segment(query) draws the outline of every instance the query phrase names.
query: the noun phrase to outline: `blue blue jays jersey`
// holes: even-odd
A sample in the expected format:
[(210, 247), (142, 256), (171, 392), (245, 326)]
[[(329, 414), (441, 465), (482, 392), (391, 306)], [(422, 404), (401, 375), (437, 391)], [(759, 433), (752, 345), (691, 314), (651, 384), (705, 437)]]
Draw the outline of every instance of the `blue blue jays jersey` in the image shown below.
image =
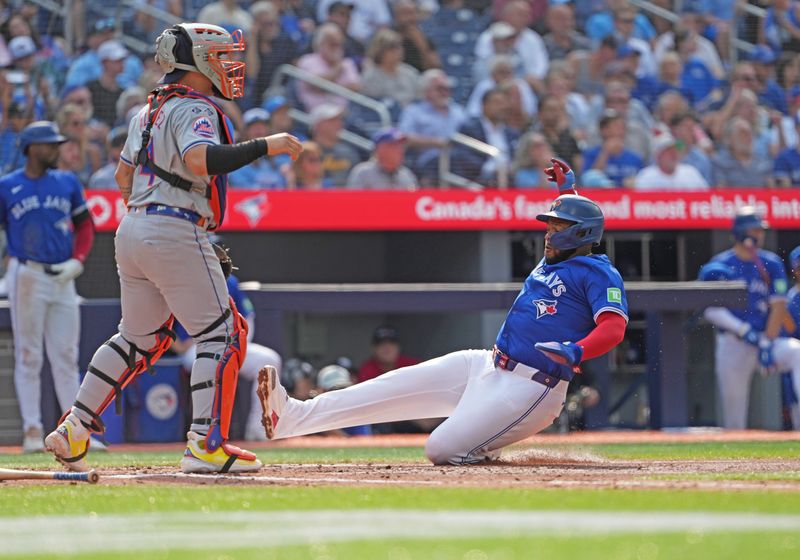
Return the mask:
[(752, 261), (743, 261), (736, 256), (733, 250), (729, 249), (713, 257), (710, 262), (720, 262), (728, 266), (732, 270), (733, 280), (742, 280), (747, 284), (748, 302), (746, 309), (729, 309), (735, 316), (751, 325), (755, 329), (761, 332), (765, 329), (770, 308), (769, 303), (776, 300), (786, 299), (788, 288), (788, 282), (786, 273), (782, 260), (774, 253), (759, 249), (757, 253), (759, 259)]
[(0, 225), (6, 230), (8, 241), (8, 254), (19, 259), (51, 264), (62, 262), (70, 258), (73, 252), (73, 225), (72, 218), (86, 210), (86, 205), (81, 184), (72, 172), (48, 170), (42, 177), (35, 179), (29, 178), (22, 168), (0, 178)]
[(790, 331), (790, 329), (786, 329), (786, 335), (796, 338), (800, 338), (800, 289), (795, 285), (788, 293), (788, 300), (787, 309), (793, 325), (794, 329)]
[(496, 344), (499, 349), (513, 359), (534, 368), (546, 371), (553, 365), (549, 359), (533, 346), (540, 341), (575, 342), (587, 336), (595, 327), (597, 316), (606, 311), (615, 312), (628, 319), (627, 301), (622, 278), (605, 255), (571, 257), (559, 264), (549, 265), (542, 259), (526, 280), (497, 336)]
[[(232, 275), (227, 280), (227, 285), (229, 293), (233, 300), (240, 314), (247, 319), (249, 316), (254, 314), (254, 308), (252, 303), (248, 297), (240, 290), (238, 279)], [(182, 341), (191, 338), (181, 323), (176, 320), (174, 327), (177, 339)]]

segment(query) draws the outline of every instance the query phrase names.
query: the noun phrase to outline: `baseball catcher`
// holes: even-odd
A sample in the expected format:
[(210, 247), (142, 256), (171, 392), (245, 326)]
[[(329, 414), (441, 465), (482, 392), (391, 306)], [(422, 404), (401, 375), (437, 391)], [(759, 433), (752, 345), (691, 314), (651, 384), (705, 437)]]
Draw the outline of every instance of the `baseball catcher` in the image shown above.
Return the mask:
[(297, 139), (287, 133), (236, 143), (231, 123), (213, 97), (232, 99), (243, 95), (245, 64), (235, 59), (245, 50), (241, 31), (229, 32), (218, 26), (192, 23), (174, 25), (157, 38), (155, 59), (165, 74), (161, 85), (150, 94), (147, 105), (130, 121), (128, 135), (115, 176), (128, 208), (115, 237), (115, 254), (120, 278), (122, 315), (118, 333), (96, 351), (75, 401), (55, 431), (46, 436), (45, 445), (68, 469), (85, 471), (89, 434), (104, 430), (100, 415), (136, 375), (148, 371), (174, 340), (173, 321), (177, 318), (196, 341), (197, 355), (191, 374), (193, 417), (181, 466), (184, 472), (239, 472), (259, 470), (261, 463), (254, 454), (227, 443), (238, 374), (246, 349), (247, 325), (229, 296), (224, 275), (207, 234), (224, 223), (227, 174), (265, 155), (287, 154), (296, 159), (302, 147)]

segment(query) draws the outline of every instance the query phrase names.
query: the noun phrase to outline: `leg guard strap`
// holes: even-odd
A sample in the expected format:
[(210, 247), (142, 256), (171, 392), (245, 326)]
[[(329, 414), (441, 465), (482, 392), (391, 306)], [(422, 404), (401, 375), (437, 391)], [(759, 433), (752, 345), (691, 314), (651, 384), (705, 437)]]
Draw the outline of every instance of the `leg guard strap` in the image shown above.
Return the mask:
[(205, 389), (214, 387), (214, 379), (195, 384), (190, 386), (190, 391), (193, 392)]
[(92, 418), (92, 422), (89, 425), (82, 421), (81, 422), (86, 428), (95, 433), (103, 433), (105, 428), (103, 422), (98, 413), (92, 410), (81, 402), (76, 400), (73, 406), (89, 414)]
[(231, 316), (232, 312), (231, 308), (229, 307), (213, 322), (207, 327), (200, 332), (194, 335), (191, 335), (193, 339), (195, 339), (211, 332), (224, 323)]
[(208, 425), (210, 426), (215, 424), (216, 423), (216, 419), (212, 418), (193, 418), (192, 421), (193, 424), (204, 425)]
[(115, 414), (119, 416), (122, 414), (122, 404), (120, 399), (121, 395), (121, 384), (106, 374), (90, 364), (87, 370), (87, 374), (92, 374), (111, 386), (114, 392), (115, 406)]

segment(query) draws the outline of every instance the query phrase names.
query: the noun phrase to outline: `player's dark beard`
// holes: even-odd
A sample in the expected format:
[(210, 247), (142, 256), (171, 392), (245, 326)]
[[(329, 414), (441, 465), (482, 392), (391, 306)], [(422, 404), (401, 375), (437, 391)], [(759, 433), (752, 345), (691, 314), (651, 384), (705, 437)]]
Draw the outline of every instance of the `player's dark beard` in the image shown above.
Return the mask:
[(566, 260), (572, 256), (576, 253), (577, 249), (571, 249), (567, 250), (558, 250), (557, 254), (553, 257), (545, 257), (545, 263), (549, 265), (557, 264)]

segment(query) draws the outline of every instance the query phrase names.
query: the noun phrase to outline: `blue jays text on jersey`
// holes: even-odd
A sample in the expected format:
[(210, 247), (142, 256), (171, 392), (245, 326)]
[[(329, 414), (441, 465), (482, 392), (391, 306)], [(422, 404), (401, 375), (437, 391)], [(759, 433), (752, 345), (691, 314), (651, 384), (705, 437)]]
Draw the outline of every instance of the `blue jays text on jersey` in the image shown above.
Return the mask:
[(726, 265), (731, 269), (734, 279), (743, 280), (747, 285), (748, 303), (745, 309), (730, 309), (735, 316), (751, 325), (755, 329), (762, 332), (765, 328), (770, 309), (768, 304), (775, 300), (785, 299), (788, 289), (788, 281), (782, 260), (774, 253), (759, 249), (757, 253), (758, 259), (751, 261), (744, 261), (738, 258), (732, 248), (713, 257), (710, 262), (719, 262)]
[(85, 211), (86, 204), (80, 183), (73, 173), (48, 169), (43, 176), (35, 179), (28, 177), (22, 168), (0, 178), (0, 223), (7, 232), (9, 254), (21, 260), (28, 260), (49, 264), (63, 262), (73, 255), (73, 217)]
[(589, 334), (595, 327), (597, 316), (606, 311), (615, 312), (628, 319), (628, 309), (622, 278), (605, 255), (576, 256), (557, 264), (549, 265), (542, 260), (527, 278), (498, 334), (496, 342), (497, 347), (515, 360), (537, 369), (549, 368), (548, 359), (533, 346), (538, 342), (576, 342)]

